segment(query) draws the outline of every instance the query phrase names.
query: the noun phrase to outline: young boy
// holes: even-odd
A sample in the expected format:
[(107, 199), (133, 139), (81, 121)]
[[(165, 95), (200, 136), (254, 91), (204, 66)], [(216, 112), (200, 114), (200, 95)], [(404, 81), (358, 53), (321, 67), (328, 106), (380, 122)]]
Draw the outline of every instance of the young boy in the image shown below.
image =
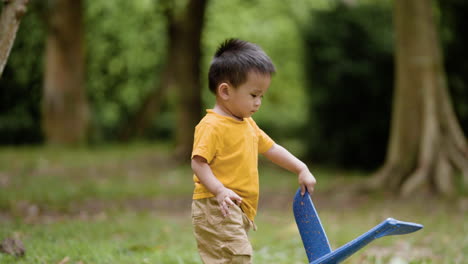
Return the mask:
[(251, 117), (259, 109), (264, 95), (268, 90), (272, 76), (276, 70), (270, 59), (258, 45), (236, 39), (229, 39), (220, 45), (211, 63), (209, 71), (209, 88), (216, 96), (216, 103), (213, 109), (207, 110), (207, 114), (196, 127), (191, 165), (194, 173), (193, 179), (195, 184), (192, 207), (192, 222), (200, 256), (205, 264), (236, 263), (251, 263), (252, 249), (247, 234), (250, 228), (257, 229), (253, 222), (257, 208), (259, 194), (258, 161), (259, 152), (276, 164), (298, 175), (299, 184), (304, 195), (306, 187), (312, 193), (316, 181), (306, 165), (282, 147), (278, 145), (265, 133), (259, 128)]

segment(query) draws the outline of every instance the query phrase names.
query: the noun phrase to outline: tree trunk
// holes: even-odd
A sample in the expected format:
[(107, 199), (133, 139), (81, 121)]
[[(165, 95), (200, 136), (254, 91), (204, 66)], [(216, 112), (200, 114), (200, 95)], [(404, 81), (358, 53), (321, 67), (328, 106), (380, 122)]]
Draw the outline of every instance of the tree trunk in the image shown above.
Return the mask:
[(200, 71), (201, 49), (201, 36), (204, 23), (204, 17), (207, 1), (205, 0), (190, 0), (183, 10), (175, 10), (176, 7), (172, 1), (165, 2), (166, 8), (166, 17), (168, 21), (168, 53), (166, 65), (163, 71), (160, 86), (156, 86), (154, 90), (150, 93), (138, 111), (135, 117), (126, 128), (121, 135), (121, 139), (127, 140), (132, 137), (142, 135), (145, 129), (147, 129), (151, 121), (160, 109), (164, 97), (169, 90), (174, 89), (176, 96), (176, 132), (175, 130), (176, 143), (175, 158), (182, 159), (189, 157), (193, 142), (193, 136), (194, 128), (200, 119), (202, 106), (201, 93)]
[(83, 26), (83, 8), (81, 0), (55, 0), (47, 16), (47, 23), (48, 27), (46, 47), (44, 88), (43, 101), (43, 129), (47, 142), (53, 144), (76, 144), (83, 143), (86, 138), (87, 127), (88, 123), (88, 107), (85, 93), (84, 78), (84, 52), (83, 35), (84, 31)]
[(22, 16), (25, 14), (27, 5), (29, 0), (3, 0), (3, 7), (2, 12), (0, 16), (0, 77), (1, 77), (10, 53), (19, 27)]
[(376, 172), (367, 187), (373, 188), (385, 188), (406, 196), (418, 191), (424, 190), (447, 195), (451, 195), (456, 192), (455, 185), (456, 176), (461, 172), (465, 188), (468, 182), (468, 150), (466, 140), (456, 118), (448, 91), (439, 39), (433, 13), (431, 0), (395, 0), (394, 5), (394, 18), (396, 37), (396, 78), (390, 138), (386, 160), (381, 169)]
[(175, 49), (177, 56), (174, 60), (174, 83), (177, 93), (178, 98), (177, 102), (176, 153), (176, 157), (183, 159), (189, 159), (192, 147), (194, 128), (201, 118), (202, 110), (200, 73), (201, 47), (201, 35), (204, 23), (204, 16), (206, 8), (206, 0), (190, 0), (180, 22), (175, 28), (178, 41), (175, 44)]

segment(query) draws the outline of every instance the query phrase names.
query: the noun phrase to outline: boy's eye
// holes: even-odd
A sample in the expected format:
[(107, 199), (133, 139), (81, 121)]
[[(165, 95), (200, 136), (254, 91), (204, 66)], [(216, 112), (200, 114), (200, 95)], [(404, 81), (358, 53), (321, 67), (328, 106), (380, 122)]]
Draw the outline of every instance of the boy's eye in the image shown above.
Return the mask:
[(256, 96), (258, 95), (252, 94), (250, 95), (254, 98), (258, 97)]

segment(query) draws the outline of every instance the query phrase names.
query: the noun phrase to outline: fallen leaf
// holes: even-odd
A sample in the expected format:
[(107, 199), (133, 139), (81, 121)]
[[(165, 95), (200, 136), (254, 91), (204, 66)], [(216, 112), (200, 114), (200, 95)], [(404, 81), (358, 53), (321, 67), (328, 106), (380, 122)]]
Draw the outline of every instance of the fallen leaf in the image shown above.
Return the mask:
[(22, 257), (25, 253), (25, 249), (24, 245), (20, 239), (18, 238), (7, 237), (7, 238), (3, 240), (0, 244), (0, 252), (18, 257)]
[(69, 262), (70, 258), (67, 256), (57, 264), (65, 264)]

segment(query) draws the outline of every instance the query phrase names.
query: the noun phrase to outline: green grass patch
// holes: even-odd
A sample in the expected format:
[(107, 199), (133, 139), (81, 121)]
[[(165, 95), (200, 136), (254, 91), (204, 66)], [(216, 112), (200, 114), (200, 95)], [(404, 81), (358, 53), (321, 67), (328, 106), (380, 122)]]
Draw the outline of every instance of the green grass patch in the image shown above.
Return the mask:
[(92, 220), (68, 219), (46, 224), (42, 223), (27, 224), (19, 222), (13, 223), (5, 223), (0, 231), (0, 238), (12, 231), (19, 235), (26, 246), (26, 254), (24, 258), (15, 259), (14, 257), (0, 254), (0, 263), (58, 263), (67, 258), (70, 263), (126, 263), (198, 263), (195, 243), (191, 237), (191, 226), (187, 224), (187, 217), (177, 217), (160, 215), (149, 213), (139, 213), (123, 212), (116, 214), (105, 214)]
[(18, 150), (10, 149), (0, 150), (0, 180), (5, 191), (0, 192), (0, 208), (6, 210), (14, 210), (18, 203), (37, 204), (48, 209), (59, 210), (66, 210), (74, 204), (96, 199), (112, 201), (146, 197), (171, 196), (176, 196), (190, 193), (193, 187), (189, 179), (190, 169), (188, 165), (174, 167), (168, 164), (167, 157), (169, 152), (164, 147), (152, 145), (140, 145), (95, 149), (83, 149), (73, 150), (61, 149), (23, 148)]
[[(191, 171), (188, 164), (177, 165), (169, 160), (170, 149), (166, 145), (141, 144), (112, 146), (89, 149), (17, 148), (0, 149), (0, 241), (7, 236), (17, 236), (25, 243), (26, 255), (20, 259), (0, 253), (0, 263), (116, 263), (201, 263), (192, 233), (190, 214), (190, 200), (193, 187)], [(421, 223), (426, 227), (422, 230), (410, 235), (380, 238), (345, 262), (355, 264), (405, 263), (410, 264), (462, 264), (468, 257), (468, 248), (466, 212), (466, 200), (446, 201), (428, 197), (414, 197), (408, 200), (395, 199), (384, 195), (347, 197), (340, 190), (362, 179), (364, 173), (311, 167), (314, 174), (318, 179), (314, 200), (333, 248), (337, 248), (350, 241), (388, 217)], [(261, 202), (256, 222), (259, 228), (257, 232), (251, 232), (251, 239), (254, 249), (254, 263), (308, 263), (291, 211), (291, 199), (298, 187), (296, 176), (261, 159), (260, 169), (261, 179)]]

